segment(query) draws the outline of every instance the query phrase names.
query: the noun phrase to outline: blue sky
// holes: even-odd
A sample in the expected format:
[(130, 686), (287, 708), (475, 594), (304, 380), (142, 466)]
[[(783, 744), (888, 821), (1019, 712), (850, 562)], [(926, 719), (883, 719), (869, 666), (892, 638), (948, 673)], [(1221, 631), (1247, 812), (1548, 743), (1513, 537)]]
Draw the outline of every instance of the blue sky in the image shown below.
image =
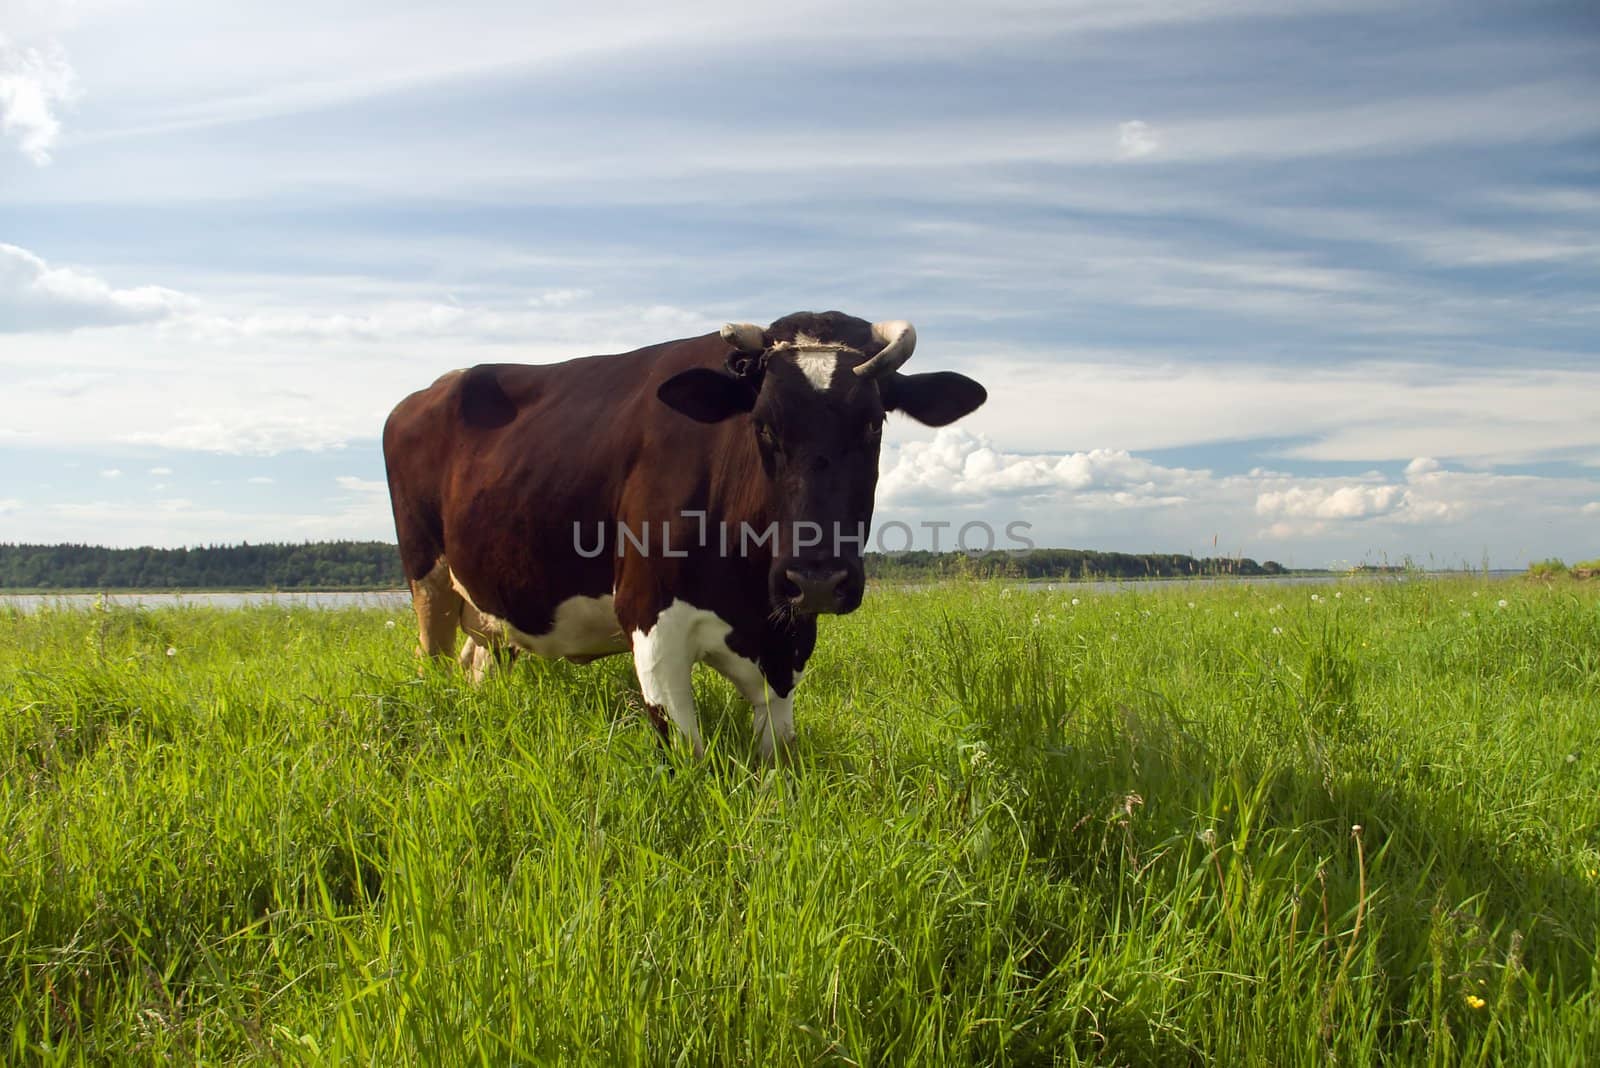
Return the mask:
[(1532, 558), (1600, 556), (1600, 15), (1592, 4), (1161, 3), (545, 5), (12, 0), (0, 15), (0, 540), (159, 544), (392, 536), (376, 435), (392, 403), (452, 366), (614, 351), (810, 307), (913, 320), (921, 338), (913, 369), (959, 369), (987, 383), (992, 402), (955, 429), (890, 424), (877, 518), (1026, 521), (1038, 543), (1142, 551), (1229, 552), (1308, 566), (1383, 559), (1520, 566)]

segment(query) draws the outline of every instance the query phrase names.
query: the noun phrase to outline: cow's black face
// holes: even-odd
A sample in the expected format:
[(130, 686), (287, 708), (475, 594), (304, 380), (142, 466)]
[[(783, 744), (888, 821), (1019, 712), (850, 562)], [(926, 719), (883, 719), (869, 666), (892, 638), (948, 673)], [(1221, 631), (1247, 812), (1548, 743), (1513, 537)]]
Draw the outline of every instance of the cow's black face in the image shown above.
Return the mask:
[(661, 385), (657, 396), (674, 409), (707, 424), (745, 415), (768, 485), (768, 513), (776, 518), (777, 530), (767, 582), (773, 607), (800, 614), (847, 613), (859, 606), (864, 590), (863, 552), (866, 546), (873, 509), (885, 412), (899, 410), (928, 425), (942, 426), (972, 411), (987, 399), (982, 385), (957, 373), (860, 375), (854, 370), (867, 360), (859, 349), (806, 338), (779, 344), (754, 358), (730, 360), (730, 374), (701, 368), (680, 373)]
[(860, 354), (838, 349), (814, 348), (776, 351), (769, 357), (760, 390), (750, 413), (751, 427), (771, 489), (771, 504), (779, 522), (777, 548), (769, 574), (769, 590), (774, 606), (786, 605), (801, 614), (848, 613), (860, 604), (865, 584), (862, 558), (872, 517), (885, 409), (876, 381), (858, 377), (850, 369), (862, 360)]

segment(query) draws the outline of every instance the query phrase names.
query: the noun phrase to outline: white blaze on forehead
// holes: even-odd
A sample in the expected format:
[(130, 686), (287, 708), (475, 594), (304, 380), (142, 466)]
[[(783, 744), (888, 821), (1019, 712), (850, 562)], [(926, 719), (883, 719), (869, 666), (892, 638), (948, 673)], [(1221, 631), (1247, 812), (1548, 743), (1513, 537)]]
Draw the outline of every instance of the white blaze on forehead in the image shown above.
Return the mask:
[(840, 364), (840, 351), (832, 348), (794, 349), (793, 356), (796, 365), (815, 390), (825, 393), (831, 386)]

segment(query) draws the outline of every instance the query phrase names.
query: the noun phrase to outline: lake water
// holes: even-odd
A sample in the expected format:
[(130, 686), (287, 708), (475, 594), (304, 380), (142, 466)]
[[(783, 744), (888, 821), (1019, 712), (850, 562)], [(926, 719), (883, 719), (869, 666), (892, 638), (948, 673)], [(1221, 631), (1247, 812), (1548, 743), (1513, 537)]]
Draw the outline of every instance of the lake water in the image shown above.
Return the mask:
[[(164, 607), (204, 607), (227, 608), (267, 605), (288, 608), (369, 608), (410, 611), (409, 590), (347, 592), (124, 592), (105, 595), (107, 604), (121, 608)], [(1342, 581), (1393, 583), (1415, 580), (1418, 576), (1414, 573), (1352, 577), (1341, 575), (1293, 575), (1153, 580), (1098, 580), (1071, 582), (1053, 582), (1042, 580), (1008, 583), (1009, 587), (1034, 591), (1083, 591), (1093, 593), (1112, 593), (1183, 586), (1246, 585), (1284, 586), (1327, 585)], [(9, 595), (0, 593), (0, 610), (15, 608), (27, 613), (43, 608), (83, 610), (92, 607), (100, 594), (73, 593)], [(1489, 571), (1491, 580), (1520, 576), (1523, 571)], [(1425, 573), (1421, 577), (1464, 577), (1464, 572)], [(1471, 574), (1482, 578), (1482, 571)]]

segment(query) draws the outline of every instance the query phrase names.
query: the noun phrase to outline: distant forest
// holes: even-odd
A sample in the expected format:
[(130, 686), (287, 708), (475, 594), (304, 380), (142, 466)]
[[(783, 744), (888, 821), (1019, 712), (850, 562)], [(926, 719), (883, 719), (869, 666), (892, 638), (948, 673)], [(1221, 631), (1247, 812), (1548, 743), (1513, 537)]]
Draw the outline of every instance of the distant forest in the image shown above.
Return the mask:
[[(251, 544), (172, 549), (114, 549), (85, 545), (0, 544), (0, 589), (158, 590), (235, 589), (321, 590), (402, 588), (406, 584), (393, 543), (339, 541), (296, 544)], [(866, 555), (867, 574), (875, 578), (911, 580), (963, 576), (1041, 579), (1128, 578), (1282, 574), (1286, 569), (1272, 560), (1261, 564), (1245, 558), (1198, 558), (1177, 554), (1133, 554), (1064, 549), (980, 553), (914, 551)]]
[(298, 589), (380, 589), (406, 586), (396, 546), (385, 542), (338, 541), (295, 544), (250, 544), (171, 549), (114, 549), (85, 545), (28, 545), (0, 544), (0, 589)]

